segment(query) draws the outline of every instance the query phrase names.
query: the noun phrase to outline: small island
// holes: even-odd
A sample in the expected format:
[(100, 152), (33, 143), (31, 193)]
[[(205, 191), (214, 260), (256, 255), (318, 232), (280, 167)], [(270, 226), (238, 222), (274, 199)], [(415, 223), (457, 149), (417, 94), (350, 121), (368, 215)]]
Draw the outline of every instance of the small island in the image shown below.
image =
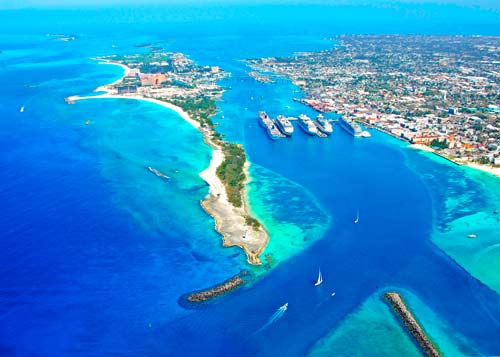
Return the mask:
[[(182, 53), (164, 52), (157, 52), (153, 50), (149, 53), (120, 56), (116, 55), (96, 58), (101, 63), (121, 66), (125, 71), (124, 76), (110, 84), (99, 87), (94, 91), (105, 93), (93, 96), (72, 96), (65, 99), (67, 103), (72, 104), (79, 100), (113, 98), (132, 99), (152, 102), (174, 110), (202, 133), (205, 143), (213, 149), (210, 166), (199, 175), (209, 184), (209, 193), (201, 202), (202, 207), (215, 219), (215, 228), (223, 237), (223, 246), (239, 246), (246, 252), (248, 263), (256, 265), (262, 264), (260, 256), (269, 240), (268, 233), (262, 225), (251, 213), (248, 203), (245, 186), (248, 181), (248, 163), (243, 147), (239, 144), (227, 142), (217, 130), (211, 118), (217, 111), (216, 100), (222, 96), (223, 90), (216, 82), (230, 75), (216, 66), (198, 66)], [(232, 284), (233, 288), (240, 284)], [(225, 292), (232, 289), (224, 289)]]

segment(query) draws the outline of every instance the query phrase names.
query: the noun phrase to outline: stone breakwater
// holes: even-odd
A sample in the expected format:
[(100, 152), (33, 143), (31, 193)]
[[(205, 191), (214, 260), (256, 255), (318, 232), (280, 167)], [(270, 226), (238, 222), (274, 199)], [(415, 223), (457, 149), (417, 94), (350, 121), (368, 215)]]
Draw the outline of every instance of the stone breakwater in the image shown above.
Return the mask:
[(227, 293), (245, 284), (247, 282), (239, 275), (238, 275), (231, 278), (220, 284), (205, 290), (193, 293), (188, 296), (187, 299), (190, 302), (203, 302), (214, 298)]
[(393, 292), (388, 293), (384, 294), (385, 299), (389, 302), (397, 314), (403, 322), (408, 330), (412, 335), (418, 343), (422, 350), (429, 356), (433, 357), (437, 357), (441, 356), (441, 355), (437, 348), (430, 340), (425, 333), (423, 329), (414, 317), (404, 302), (401, 296), (397, 293)]

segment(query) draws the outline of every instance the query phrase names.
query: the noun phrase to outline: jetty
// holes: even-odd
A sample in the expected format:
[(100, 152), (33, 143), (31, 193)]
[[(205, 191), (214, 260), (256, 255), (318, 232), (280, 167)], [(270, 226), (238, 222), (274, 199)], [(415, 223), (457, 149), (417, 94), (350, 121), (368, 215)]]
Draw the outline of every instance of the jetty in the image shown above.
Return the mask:
[[(238, 274), (222, 283), (205, 290), (200, 291), (192, 293), (187, 297), (187, 301), (197, 303), (206, 301), (227, 293), (245, 284), (247, 282)], [(240, 274), (244, 276), (244, 273)]]
[(424, 330), (419, 323), (415, 318), (403, 300), (400, 294), (393, 292), (389, 292), (384, 294), (384, 298), (390, 303), (396, 313), (402, 321), (408, 330), (418, 343), (421, 349), (425, 352), (427, 356), (434, 357), (440, 357), (441, 355), (437, 348), (427, 336)]

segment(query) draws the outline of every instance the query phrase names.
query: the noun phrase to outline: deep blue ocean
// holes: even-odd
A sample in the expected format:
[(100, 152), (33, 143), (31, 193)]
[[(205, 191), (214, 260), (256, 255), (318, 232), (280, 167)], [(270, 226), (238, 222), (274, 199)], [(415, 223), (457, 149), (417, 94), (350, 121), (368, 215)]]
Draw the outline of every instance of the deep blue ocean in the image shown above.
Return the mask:
[[(291, 140), (270, 141), (256, 122), (256, 112), (317, 115), (292, 99), (303, 95), (287, 79), (273, 84), (261, 84), (246, 75), (245, 58), (290, 55), (297, 51), (331, 49), (331, 36), (346, 33), (366, 33), (500, 35), (500, 13), (493, 9), (447, 5), (342, 6), (318, 5), (251, 5), (62, 9), (0, 10), (0, 356), (215, 356), (297, 356), (304, 355), (417, 356), (421, 353), (381, 297), (385, 291), (400, 291), (438, 347), (448, 356), (500, 355), (500, 279), (497, 272), (500, 259), (500, 221), (491, 213), (500, 207), (500, 179), (454, 165), (433, 156), (412, 150), (397, 140), (375, 131), (370, 139), (356, 140), (338, 128), (330, 139), (309, 138), (298, 130)], [(120, 100), (91, 100), (69, 105), (62, 100), (67, 96), (89, 94), (95, 87), (117, 80), (123, 73), (117, 66), (97, 64), (93, 57), (117, 53), (126, 54), (147, 51), (139, 46), (152, 43), (169, 51), (181, 51), (200, 64), (217, 65), (233, 74), (220, 84), (227, 89), (219, 105), (220, 112), (214, 119), (227, 140), (243, 143), (250, 161), (249, 197), (253, 210), (272, 235), (267, 252), (274, 257), (272, 269), (249, 267), (239, 248), (223, 248), (212, 219), (199, 206), (209, 189), (198, 174), (209, 165), (211, 152), (198, 132), (173, 112), (154, 104)], [(216, 300), (191, 309), (178, 302), (184, 294), (219, 283), (246, 268), (259, 276), (253, 283)], [(152, 165), (173, 178), (167, 183), (146, 171)], [(47, 34), (75, 34), (76, 41), (59, 42)], [(313, 285), (319, 266), (325, 283), (317, 289)], [(288, 301), (289, 309), (268, 324), (279, 307)], [(359, 208), (361, 223), (354, 225), (353, 218)], [(465, 237), (472, 232), (479, 235), (473, 242)]]

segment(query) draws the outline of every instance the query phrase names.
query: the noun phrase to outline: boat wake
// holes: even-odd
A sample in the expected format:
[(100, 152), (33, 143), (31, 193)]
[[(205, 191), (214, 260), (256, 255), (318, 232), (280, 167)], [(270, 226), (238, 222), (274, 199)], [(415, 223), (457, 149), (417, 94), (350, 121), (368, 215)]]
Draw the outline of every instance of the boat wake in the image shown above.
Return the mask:
[(265, 325), (264, 325), (258, 330), (254, 333), (258, 333), (262, 331), (281, 318), (285, 313), (288, 307), (288, 303), (285, 303), (284, 305), (279, 308), (278, 309), (270, 318), (266, 323)]

